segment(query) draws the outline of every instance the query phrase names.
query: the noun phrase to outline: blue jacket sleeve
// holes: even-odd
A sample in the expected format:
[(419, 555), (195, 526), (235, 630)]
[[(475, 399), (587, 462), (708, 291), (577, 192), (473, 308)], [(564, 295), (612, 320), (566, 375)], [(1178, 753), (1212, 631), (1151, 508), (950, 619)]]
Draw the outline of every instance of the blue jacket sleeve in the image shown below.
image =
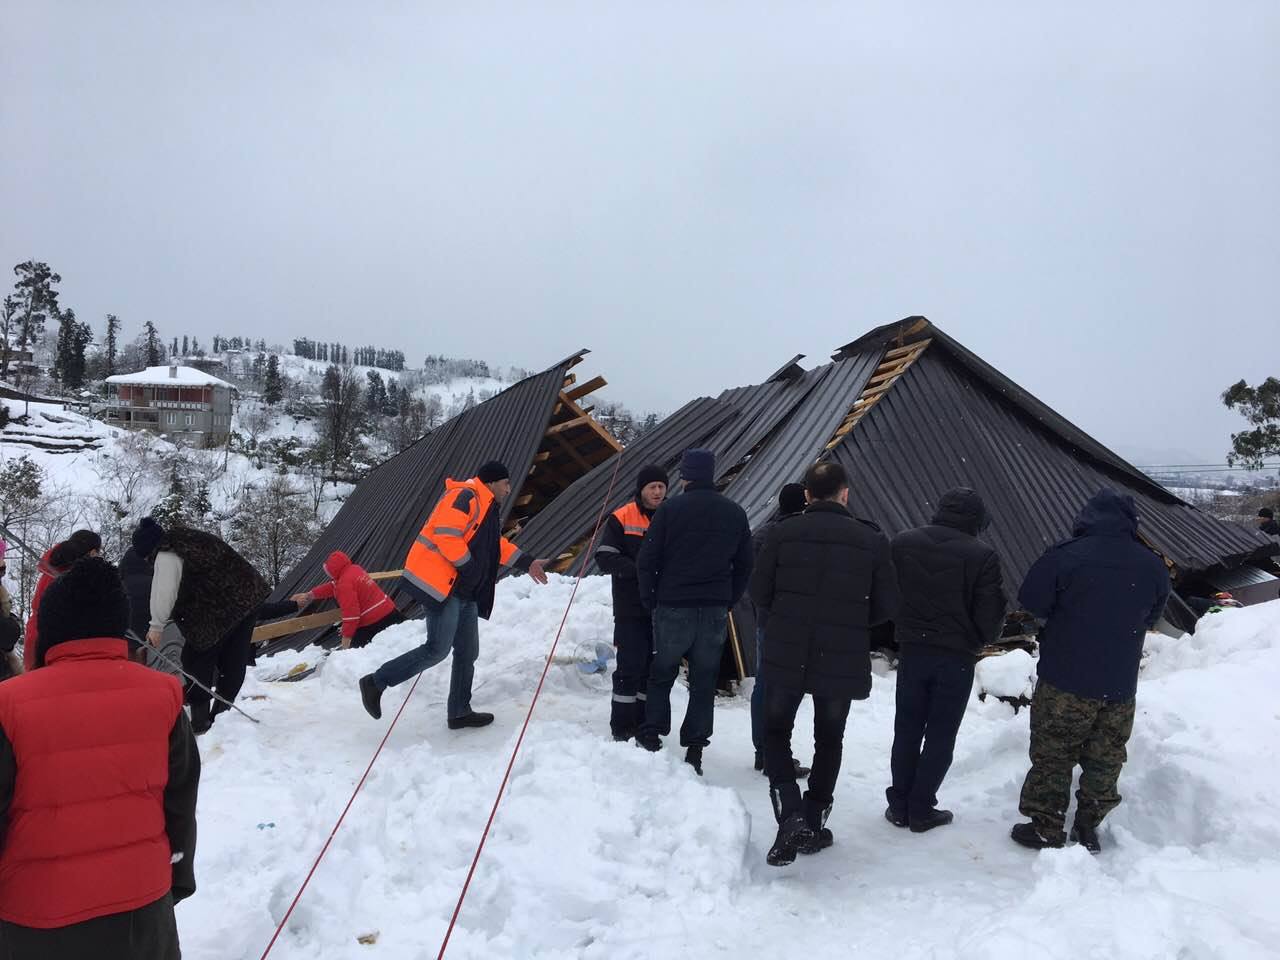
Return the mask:
[(1019, 604), (1026, 610), (1042, 621), (1047, 620), (1055, 605), (1060, 561), (1058, 549), (1051, 549), (1042, 555), (1033, 565), (1026, 575), (1019, 591), (1018, 598)]
[(657, 584), (665, 538), (665, 511), (660, 508), (653, 516), (636, 559), (636, 572), (640, 601), (646, 610), (652, 611), (656, 605)]
[(1162, 561), (1156, 588), (1157, 593), (1155, 602), (1146, 619), (1146, 626), (1148, 630), (1153, 628), (1163, 615), (1171, 593), (1171, 581)]

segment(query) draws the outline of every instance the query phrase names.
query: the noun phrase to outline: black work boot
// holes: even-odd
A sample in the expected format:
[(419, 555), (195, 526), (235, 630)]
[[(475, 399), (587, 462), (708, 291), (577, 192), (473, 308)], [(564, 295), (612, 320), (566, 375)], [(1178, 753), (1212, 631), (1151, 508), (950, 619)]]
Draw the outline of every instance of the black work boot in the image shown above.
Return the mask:
[(919, 816), (909, 817), (909, 827), (912, 833), (923, 833), (938, 827), (953, 823), (954, 817), (952, 811), (935, 808)]
[(449, 729), (454, 730), (466, 728), (475, 728), (487, 726), (493, 722), (494, 718), (493, 714), (472, 711), (465, 715), (457, 718), (449, 718), (448, 723)]
[(834, 840), (832, 832), (825, 826), (831, 811), (831, 805), (818, 809), (810, 794), (806, 793), (804, 803), (806, 821), (813, 833), (812, 838), (799, 847), (799, 853), (806, 855), (813, 855), (833, 845)]
[(641, 747), (650, 752), (657, 752), (661, 750), (663, 746), (661, 738), (655, 733), (642, 732), (636, 734), (635, 741), (636, 746)]
[(891, 805), (886, 807), (884, 816), (887, 821), (896, 827), (905, 828), (909, 826), (909, 819), (905, 811), (896, 808)]
[(1070, 833), (1070, 840), (1081, 845), (1093, 855), (1101, 854), (1102, 848), (1097, 831), (1097, 827), (1086, 824), (1077, 819), (1074, 824)]
[(703, 776), (702, 762), (703, 748), (700, 746), (691, 746), (686, 749), (685, 762), (691, 766), (699, 776)]
[(774, 843), (767, 855), (767, 864), (774, 866), (784, 866), (793, 863), (798, 851), (813, 840), (814, 833), (802, 813), (796, 812), (785, 819), (780, 826)]
[(1010, 836), (1019, 845), (1035, 850), (1054, 848), (1062, 848), (1063, 842), (1044, 837), (1034, 822), (1024, 822), (1016, 825), (1012, 828)]
[(380, 703), (382, 691), (377, 685), (372, 674), (368, 674), (359, 680), (359, 688), (363, 705), (371, 717), (375, 719), (380, 719), (382, 715)]

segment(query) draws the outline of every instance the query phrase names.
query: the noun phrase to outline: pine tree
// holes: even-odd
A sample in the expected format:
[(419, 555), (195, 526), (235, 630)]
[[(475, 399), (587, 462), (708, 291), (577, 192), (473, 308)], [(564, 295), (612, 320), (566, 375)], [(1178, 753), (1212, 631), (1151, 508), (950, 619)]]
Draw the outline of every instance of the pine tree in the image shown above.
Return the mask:
[(115, 374), (116, 360), (118, 353), (118, 337), (120, 326), (120, 322), (117, 316), (113, 314), (106, 314), (107, 325), (104, 346), (105, 376), (109, 377)]
[(51, 270), (46, 262), (26, 261), (15, 266), (12, 271), (16, 275), (12, 324), (15, 329), (5, 332), (9, 334), (16, 333), (17, 343), (12, 345), (7, 335), (0, 347), (0, 378), (7, 377), (13, 353), (26, 351), (43, 333), (47, 319), (59, 317), (58, 293), (54, 286), (61, 281), (61, 276)]
[(192, 354), (198, 357), (203, 355), (203, 351), (201, 348), (197, 337), (193, 337), (191, 345), (191, 354)]
[(144, 325), (144, 337), (146, 361), (147, 366), (158, 366), (162, 364), (164, 359), (163, 345), (155, 326), (149, 319)]
[(190, 354), (189, 345), (189, 337), (185, 334), (182, 338), (182, 346), (181, 353), (184, 357)]
[(266, 360), (266, 355), (260, 352), (255, 357), (252, 365), (253, 379), (255, 383), (260, 384), (263, 382)]
[(387, 390), (382, 377), (376, 370), (369, 370), (366, 376), (368, 385), (366, 392), (367, 409), (372, 416), (379, 416), (387, 402)]
[(177, 337), (175, 336), (172, 342), (169, 354), (171, 358), (179, 354), (179, 342)]
[(273, 353), (266, 359), (265, 370), (264, 400), (270, 406), (282, 401), (283, 396), (283, 383), (279, 368), (279, 363), (277, 355)]

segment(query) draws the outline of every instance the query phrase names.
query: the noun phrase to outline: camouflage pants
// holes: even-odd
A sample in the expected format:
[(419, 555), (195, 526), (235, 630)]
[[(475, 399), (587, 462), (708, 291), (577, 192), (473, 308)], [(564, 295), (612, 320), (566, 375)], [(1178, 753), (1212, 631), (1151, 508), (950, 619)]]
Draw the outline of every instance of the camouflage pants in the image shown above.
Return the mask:
[(1031, 707), (1030, 757), (1032, 765), (1024, 781), (1019, 804), (1020, 813), (1031, 818), (1044, 838), (1065, 841), (1064, 827), (1074, 767), (1078, 764), (1082, 769), (1077, 794), (1077, 821), (1095, 827), (1122, 801), (1117, 789), (1120, 773), (1127, 756), (1126, 747), (1134, 724), (1135, 700), (1116, 702), (1080, 697), (1060, 690), (1041, 680), (1037, 684)]

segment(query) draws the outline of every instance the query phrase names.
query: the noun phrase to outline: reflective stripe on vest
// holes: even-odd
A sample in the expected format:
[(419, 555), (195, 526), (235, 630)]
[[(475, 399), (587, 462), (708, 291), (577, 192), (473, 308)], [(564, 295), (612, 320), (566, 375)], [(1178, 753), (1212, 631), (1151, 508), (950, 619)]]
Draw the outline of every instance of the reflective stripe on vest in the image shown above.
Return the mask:
[(647, 531), (650, 524), (650, 520), (636, 503), (632, 501), (612, 513), (622, 527), (624, 535), (643, 537)]

